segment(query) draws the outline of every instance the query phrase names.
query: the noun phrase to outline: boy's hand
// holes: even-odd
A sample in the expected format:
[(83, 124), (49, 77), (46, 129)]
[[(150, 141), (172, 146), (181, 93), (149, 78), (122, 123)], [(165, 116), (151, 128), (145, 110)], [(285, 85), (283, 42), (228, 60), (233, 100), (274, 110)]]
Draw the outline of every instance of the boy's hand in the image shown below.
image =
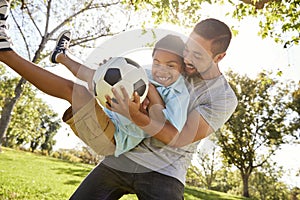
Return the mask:
[(143, 114), (147, 113), (146, 110), (148, 100), (145, 104), (140, 104), (140, 96), (139, 96), (136, 91), (133, 95), (133, 101), (132, 101), (127, 92), (125, 88), (121, 86), (121, 89), (122, 95), (119, 94), (117, 90), (113, 88), (112, 90), (114, 97), (114, 99), (108, 96), (106, 96), (107, 104), (107, 108), (122, 115), (126, 117), (132, 121), (135, 122), (135, 116), (140, 115), (138, 114)]
[(149, 88), (147, 96), (149, 102), (148, 105), (150, 107), (154, 105), (163, 105), (161, 106), (165, 107), (165, 105), (160, 95), (153, 84), (149, 84)]

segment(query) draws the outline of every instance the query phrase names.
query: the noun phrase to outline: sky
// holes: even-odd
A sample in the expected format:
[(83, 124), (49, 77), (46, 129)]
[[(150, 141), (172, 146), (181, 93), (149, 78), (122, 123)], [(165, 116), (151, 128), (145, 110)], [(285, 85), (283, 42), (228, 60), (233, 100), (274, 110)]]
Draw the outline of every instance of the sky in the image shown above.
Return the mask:
[[(291, 79), (296, 81), (300, 81), (300, 46), (291, 46), (284, 49), (282, 44), (277, 44), (271, 39), (261, 39), (257, 34), (258, 31), (255, 19), (248, 19), (239, 24), (238, 25), (239, 34), (233, 38), (229, 48), (225, 57), (220, 64), (220, 69), (223, 73), (230, 69), (241, 74), (245, 74), (251, 77), (255, 76), (264, 69), (267, 70), (277, 71), (279, 69), (283, 72), (282, 77), (284, 79)], [(285, 179), (289, 184), (300, 187), (300, 180), (294, 178), (295, 169), (299, 169), (300, 163), (300, 158), (294, 153), (300, 151), (300, 145), (286, 145), (273, 157), (280, 165), (284, 165), (285, 169), (290, 171), (291, 176), (286, 176)], [(63, 125), (56, 137), (57, 143), (54, 149), (63, 148), (70, 148), (79, 147), (82, 143), (72, 132), (66, 125)], [(43, 95), (45, 99), (53, 108), (61, 117), (65, 109), (69, 107), (67, 102), (47, 95)], [(61, 65), (57, 65), (52, 68), (48, 68), (49, 71), (69, 78), (75, 80), (71, 74)], [(223, 10), (224, 9), (214, 10), (214, 15), (208, 13), (212, 13), (208, 7), (207, 12), (204, 16), (213, 17), (223, 19), (227, 24), (231, 22), (230, 19), (222, 18)], [(137, 62), (144, 62), (145, 58), (142, 56), (135, 57)], [(176, 29), (172, 25), (172, 30)], [(219, 15), (215, 16), (217, 12)]]

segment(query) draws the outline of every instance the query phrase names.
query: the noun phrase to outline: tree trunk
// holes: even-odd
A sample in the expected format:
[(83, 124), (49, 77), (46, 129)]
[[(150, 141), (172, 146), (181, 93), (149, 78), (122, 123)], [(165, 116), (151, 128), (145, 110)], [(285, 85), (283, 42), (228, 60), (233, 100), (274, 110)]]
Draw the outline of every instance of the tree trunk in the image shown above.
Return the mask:
[(242, 174), (243, 186), (243, 196), (246, 197), (250, 197), (249, 192), (249, 178), (250, 174)]
[(14, 107), (17, 101), (20, 97), (23, 91), (22, 85), (27, 81), (23, 78), (21, 78), (16, 87), (14, 92), (15, 96), (13, 98), (5, 100), (5, 104), (2, 110), (0, 122), (0, 153), (1, 151), (1, 145), (3, 141), (3, 138), (5, 134), (11, 119), (11, 114)]

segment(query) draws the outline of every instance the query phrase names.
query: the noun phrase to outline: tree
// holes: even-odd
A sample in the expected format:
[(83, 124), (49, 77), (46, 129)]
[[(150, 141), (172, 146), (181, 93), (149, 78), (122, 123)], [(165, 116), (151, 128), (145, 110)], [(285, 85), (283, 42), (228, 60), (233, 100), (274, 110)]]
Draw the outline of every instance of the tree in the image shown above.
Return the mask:
[(249, 178), (254, 169), (262, 167), (279, 148), (282, 144), (287, 143), (290, 136), (295, 134), (292, 127), (289, 118), (289, 110), (287, 107), (289, 101), (291, 101), (291, 94), (289, 93), (290, 83), (285, 84), (271, 77), (273, 76), (265, 72), (260, 73), (255, 79), (229, 72), (228, 75), (235, 91), (239, 102), (238, 107), (229, 120), (221, 130), (217, 132), (218, 142), (222, 149), (222, 155), (226, 163), (236, 166), (239, 169), (243, 183), (243, 196), (249, 197)]
[(204, 181), (204, 177), (201, 172), (201, 171), (198, 167), (194, 165), (190, 165), (190, 166), (187, 171), (186, 180), (186, 184), (191, 186), (198, 187), (203, 187), (204, 184), (203, 179)]
[(217, 171), (221, 169), (219, 152), (217, 146), (213, 140), (212, 139), (210, 146), (212, 147), (208, 148), (200, 148), (197, 153), (196, 159), (197, 165), (203, 177), (202, 182), (205, 186), (208, 189), (212, 189), (213, 183), (214, 182), (217, 175)]
[(212, 184), (216, 176), (216, 168), (215, 170), (216, 165), (215, 164), (216, 160), (215, 156), (216, 152), (216, 147), (213, 147), (212, 153), (210, 154), (202, 152), (198, 152), (198, 157), (200, 165), (203, 170), (204, 176), (204, 182), (207, 189), (211, 189), (212, 188)]
[(234, 169), (231, 167), (226, 163), (224, 163), (221, 169), (217, 171), (215, 181), (215, 186), (211, 189), (226, 193), (236, 195), (241, 195), (241, 192), (242, 184), (240, 180), (240, 174), (238, 170)]
[(54, 146), (56, 142), (54, 139), (54, 137), (58, 130), (61, 126), (59, 122), (61, 121), (59, 120), (52, 120), (55, 119), (57, 116), (57, 114), (55, 113), (49, 116), (48, 115), (44, 116), (41, 126), (45, 129), (44, 134), (44, 140), (42, 141), (40, 146), (42, 151), (46, 151), (49, 156), (52, 151), (53, 147)]
[[(12, 2), (12, 7), (14, 12), (17, 16), (13, 15), (13, 19), (19, 32), (23, 39), (22, 43), (26, 50), (24, 54), (31, 60), (36, 63), (40, 62), (44, 58), (49, 55), (49, 50), (46, 49), (47, 45), (60, 30), (66, 27), (73, 27), (75, 37), (71, 45), (74, 46), (82, 45), (86, 47), (91, 43), (88, 42), (125, 30), (133, 24), (129, 23), (131, 17), (130, 12), (131, 8), (152, 13), (152, 17), (156, 23), (167, 22), (171, 22), (185, 27), (194, 25), (201, 18), (201, 8), (206, 4), (216, 4), (220, 5), (226, 2), (236, 10), (228, 14), (240, 20), (247, 16), (260, 16), (260, 20), (259, 25), (261, 28), (260, 34), (263, 38), (268, 36), (273, 37), (275, 41), (285, 43), (285, 47), (292, 44), (298, 44), (300, 28), (299, 23), (299, 0), (286, 0), (282, 1), (276, 0), (242, 0), (238, 1), (196, 0), (186, 1), (182, 0), (168, 1), (133, 0), (113, 1), (88, 0), (82, 1), (70, 1), (60, 0), (55, 2), (51, 0), (38, 2), (30, 1), (17, 0)], [(22, 85), (27, 81), (20, 79), (19, 83), (15, 89), (14, 96), (6, 100), (4, 105), (0, 122), (0, 143), (9, 123), (11, 112), (14, 106), (22, 93)], [(112, 31), (113, 27), (110, 22), (113, 17), (122, 15), (117, 22), (115, 17), (113, 24), (124, 25), (122, 28), (118, 27), (116, 31)], [(24, 25), (31, 27), (26, 30), (32, 30), (31, 33), (25, 32), (23, 28)], [(141, 22), (135, 22), (136, 25)], [(92, 28), (89, 24), (93, 24)]]
[[(12, 78), (9, 76), (8, 75), (5, 70), (4, 70), (0, 77), (0, 83), (1, 87), (0, 91), (0, 96), (1, 114), (1, 120), (2, 122), (3, 118), (9, 118), (9, 120), (12, 116), (11, 115), (7, 115), (5, 105), (6, 104), (8, 99), (11, 99), (14, 95), (14, 89), (18, 83), (18, 79), (16, 78)], [(28, 91), (28, 86), (25, 85), (21, 88), (26, 91), (25, 93), (32, 97), (32, 93), (29, 89)], [(0, 123), (1, 129), (3, 124), (1, 124)], [(25, 125), (24, 127), (26, 127)]]
[(61, 126), (60, 124), (60, 120), (57, 119), (57, 113), (53, 113), (46, 104), (43, 105), (42, 103), (37, 105), (38, 106), (36, 109), (40, 116), (39, 115), (40, 120), (38, 125), (34, 131), (35, 132), (34, 137), (31, 137), (30, 142), (30, 147), (32, 152), (33, 152), (39, 147), (40, 147), (42, 151), (46, 151), (48, 155), (51, 153), (52, 149), (55, 144), (55, 140), (53, 138), (56, 134), (58, 130)]
[[(37, 95), (36, 93), (28, 83), (23, 86), (23, 91), (24, 95), (21, 96), (12, 113), (12, 119), (7, 131), (4, 145), (11, 147), (19, 146), (30, 145), (32, 151), (44, 144), (44, 149), (50, 152), (52, 149), (52, 147), (55, 143), (53, 137), (57, 132), (60, 127), (60, 119), (57, 118), (57, 113), (54, 113), (52, 109), (41, 99), (36, 97)], [(9, 85), (14, 86), (19, 80), (15, 78), (11, 81), (5, 80), (6, 87), (2, 88), (5, 92), (9, 92), (7, 85), (8, 83), (12, 82), (15, 84)]]
[(292, 187), (291, 194), (291, 200), (298, 200), (300, 197), (300, 188), (298, 187), (294, 187), (293, 189)]

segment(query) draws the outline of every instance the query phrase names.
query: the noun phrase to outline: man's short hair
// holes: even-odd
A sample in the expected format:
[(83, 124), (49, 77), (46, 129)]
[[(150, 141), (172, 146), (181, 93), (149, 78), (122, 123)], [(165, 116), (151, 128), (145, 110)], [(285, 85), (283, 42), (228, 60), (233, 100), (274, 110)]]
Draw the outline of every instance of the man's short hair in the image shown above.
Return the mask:
[(193, 31), (200, 36), (207, 40), (211, 41), (212, 43), (212, 47), (211, 52), (213, 53), (213, 57), (220, 53), (226, 52), (227, 49), (230, 43), (232, 36), (232, 34), (230, 28), (223, 22), (213, 18), (209, 18), (202, 21), (201, 21), (195, 26)]

